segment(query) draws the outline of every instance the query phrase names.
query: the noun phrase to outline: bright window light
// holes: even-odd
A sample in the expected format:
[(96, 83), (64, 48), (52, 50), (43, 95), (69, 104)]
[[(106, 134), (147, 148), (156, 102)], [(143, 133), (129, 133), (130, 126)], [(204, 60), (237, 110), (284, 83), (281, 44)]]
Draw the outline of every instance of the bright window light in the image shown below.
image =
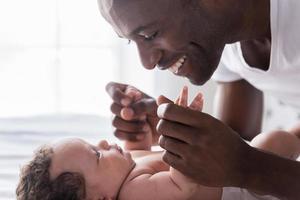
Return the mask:
[(107, 83), (119, 76), (116, 72), (120, 63), (117, 58), (119, 50), (119, 41), (112, 29), (102, 18), (98, 10), (97, 1), (69, 0), (42, 1), (38, 0), (12, 0), (8, 1), (0, 1), (0, 111), (0, 118), (49, 114), (71, 113), (94, 114), (105, 116), (110, 115), (109, 108), (110, 100), (104, 89)]

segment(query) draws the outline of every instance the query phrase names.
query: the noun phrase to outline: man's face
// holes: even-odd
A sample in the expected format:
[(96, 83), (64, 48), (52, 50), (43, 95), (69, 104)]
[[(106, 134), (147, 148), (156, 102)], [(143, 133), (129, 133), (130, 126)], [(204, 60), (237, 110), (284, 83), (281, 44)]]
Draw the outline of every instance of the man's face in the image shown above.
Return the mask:
[(121, 37), (134, 41), (137, 46), (142, 64), (148, 69), (152, 69), (156, 66), (161, 70), (167, 69), (176, 75), (186, 77), (194, 84), (200, 85), (205, 83), (211, 77), (219, 62), (225, 43), (225, 32), (224, 21), (220, 21), (219, 14), (215, 15), (213, 13), (215, 8), (209, 5), (211, 1), (204, 1), (202, 8), (192, 0), (129, 0), (98, 0), (101, 12), (104, 17), (113, 27), (117, 34)]

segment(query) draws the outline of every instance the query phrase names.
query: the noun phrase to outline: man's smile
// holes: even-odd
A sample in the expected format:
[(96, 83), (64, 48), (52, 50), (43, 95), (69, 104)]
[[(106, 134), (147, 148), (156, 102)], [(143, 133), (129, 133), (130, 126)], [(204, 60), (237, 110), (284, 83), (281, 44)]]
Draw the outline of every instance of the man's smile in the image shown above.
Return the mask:
[(168, 70), (175, 74), (179, 74), (180, 70), (185, 62), (187, 57), (185, 56), (187, 55), (183, 55), (183, 56), (179, 58), (176, 62), (169, 67)]

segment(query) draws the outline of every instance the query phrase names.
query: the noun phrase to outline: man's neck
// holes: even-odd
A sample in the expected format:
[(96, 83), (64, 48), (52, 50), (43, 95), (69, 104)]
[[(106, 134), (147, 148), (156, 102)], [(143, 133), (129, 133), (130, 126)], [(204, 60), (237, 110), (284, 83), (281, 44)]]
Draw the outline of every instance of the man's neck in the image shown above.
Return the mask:
[(271, 39), (270, 13), (270, 0), (247, 0), (247, 3), (245, 3), (246, 0), (242, 1), (238, 0), (242, 5), (243, 3), (247, 6), (246, 11), (243, 16), (243, 22), (240, 27), (240, 31), (237, 36), (237, 40), (236, 41), (248, 40), (259, 39)]

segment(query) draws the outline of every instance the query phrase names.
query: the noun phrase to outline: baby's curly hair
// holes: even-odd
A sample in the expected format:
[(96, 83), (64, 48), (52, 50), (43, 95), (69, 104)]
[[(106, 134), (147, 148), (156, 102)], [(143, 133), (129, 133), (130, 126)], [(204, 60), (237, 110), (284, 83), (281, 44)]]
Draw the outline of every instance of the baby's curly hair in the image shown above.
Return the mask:
[(82, 175), (78, 173), (74, 173), (66, 172), (61, 174), (56, 178), (54, 180), (50, 180), (49, 168), (51, 163), (51, 157), (53, 154), (53, 149), (46, 145), (37, 150), (32, 161), (31, 161), (21, 169), (20, 180), (18, 185), (16, 191), (17, 200), (80, 200), (85, 199), (86, 194), (85, 187), (85, 181)]

